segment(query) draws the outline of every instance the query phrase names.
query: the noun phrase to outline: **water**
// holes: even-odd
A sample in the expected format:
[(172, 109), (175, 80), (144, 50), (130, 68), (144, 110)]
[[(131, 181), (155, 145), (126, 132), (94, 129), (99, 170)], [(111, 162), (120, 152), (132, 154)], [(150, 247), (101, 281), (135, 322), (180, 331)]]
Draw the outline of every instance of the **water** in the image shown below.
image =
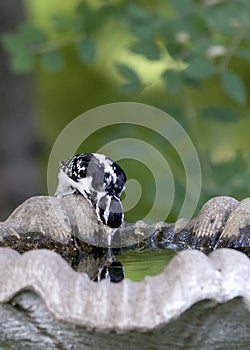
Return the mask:
[(116, 256), (116, 259), (123, 265), (125, 278), (135, 281), (141, 281), (144, 277), (157, 275), (162, 272), (167, 265), (170, 261), (177, 253), (170, 249), (159, 250), (155, 250), (149, 249), (151, 250), (143, 251), (144, 252), (129, 251), (125, 254), (120, 256)]

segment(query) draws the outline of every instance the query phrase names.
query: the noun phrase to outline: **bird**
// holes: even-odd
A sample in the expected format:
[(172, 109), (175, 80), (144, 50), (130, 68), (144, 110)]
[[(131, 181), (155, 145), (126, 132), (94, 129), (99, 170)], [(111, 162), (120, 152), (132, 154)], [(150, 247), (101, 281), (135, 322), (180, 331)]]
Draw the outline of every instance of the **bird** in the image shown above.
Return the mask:
[(57, 197), (64, 196), (70, 194), (77, 193), (83, 195), (89, 202), (95, 210), (99, 223), (113, 229), (118, 228), (122, 225), (124, 218), (123, 208), (120, 197), (125, 188), (125, 184), (127, 179), (124, 171), (118, 164), (108, 157), (102, 154), (94, 153), (84, 153), (75, 155), (65, 160), (60, 162), (60, 168), (58, 176), (59, 183), (55, 195)]

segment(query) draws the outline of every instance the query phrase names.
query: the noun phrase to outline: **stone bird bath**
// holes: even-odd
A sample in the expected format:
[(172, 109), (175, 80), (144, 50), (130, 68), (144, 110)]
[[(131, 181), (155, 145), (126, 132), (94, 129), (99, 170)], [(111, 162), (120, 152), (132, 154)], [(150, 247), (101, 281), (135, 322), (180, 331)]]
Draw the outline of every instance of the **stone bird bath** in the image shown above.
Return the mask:
[(190, 221), (182, 219), (173, 224), (161, 223), (150, 225), (140, 222), (125, 225), (113, 235), (112, 249), (120, 254), (130, 250), (153, 248), (162, 249), (172, 247), (179, 252), (159, 275), (145, 278), (137, 283), (125, 278), (121, 283), (113, 283), (106, 279), (97, 283), (92, 280), (98, 268), (102, 257), (100, 252), (106, 252), (107, 243), (102, 227), (98, 223), (93, 209), (83, 197), (78, 195), (70, 195), (60, 198), (42, 196), (30, 198), (17, 208), (5, 222), (0, 223), (0, 346), (11, 349), (212, 349), (249, 349), (250, 339), (250, 202), (248, 198), (240, 202), (230, 197), (215, 197), (205, 204), (196, 218)]

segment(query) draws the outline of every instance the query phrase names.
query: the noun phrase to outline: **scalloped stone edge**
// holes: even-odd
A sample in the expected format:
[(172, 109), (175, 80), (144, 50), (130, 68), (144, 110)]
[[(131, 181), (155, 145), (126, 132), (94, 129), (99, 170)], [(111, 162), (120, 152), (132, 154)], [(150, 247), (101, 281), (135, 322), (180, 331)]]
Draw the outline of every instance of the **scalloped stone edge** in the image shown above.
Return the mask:
[(61, 321), (100, 331), (107, 331), (126, 332), (132, 330), (147, 331), (168, 323), (179, 316), (194, 304), (201, 300), (210, 299), (223, 303), (237, 297), (243, 297), (246, 307), (250, 312), (250, 260), (244, 253), (230, 249), (218, 249), (207, 256), (201, 252), (194, 250), (183, 251), (177, 254), (159, 275), (152, 277), (146, 277), (143, 281), (133, 282), (127, 279), (118, 284), (113, 284), (106, 280), (96, 283), (90, 280), (86, 274), (74, 271), (61, 256), (50, 250), (33, 250), (21, 255), (10, 248), (0, 248), (0, 303), (7, 302), (23, 290), (32, 290), (40, 296), (51, 314)]

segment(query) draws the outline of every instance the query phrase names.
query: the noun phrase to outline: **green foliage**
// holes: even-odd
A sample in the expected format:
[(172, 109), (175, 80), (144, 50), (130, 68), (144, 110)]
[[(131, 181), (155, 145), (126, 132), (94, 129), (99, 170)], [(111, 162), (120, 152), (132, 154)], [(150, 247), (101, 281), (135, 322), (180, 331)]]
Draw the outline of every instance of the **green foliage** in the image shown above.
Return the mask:
[(94, 59), (96, 54), (95, 45), (94, 41), (88, 38), (84, 39), (83, 39), (77, 42), (76, 46), (78, 51), (79, 56), (83, 63), (91, 63)]
[[(203, 170), (203, 194), (202, 203), (213, 195), (224, 194), (232, 194), (238, 197), (247, 195), (250, 171), (248, 167), (249, 158), (245, 157), (249, 148), (248, 139), (249, 122), (246, 117), (249, 106), (248, 89), (249, 85), (250, 37), (250, 0), (229, 1), (225, 0), (216, 1), (202, 0), (159, 0), (155, 1), (139, 0), (132, 1), (120, 0), (93, 1), (80, 0), (74, 11), (67, 13), (54, 13), (46, 29), (38, 26), (35, 21), (23, 23), (16, 33), (5, 33), (1, 38), (3, 46), (10, 56), (10, 66), (15, 73), (28, 73), (36, 69), (40, 76), (43, 116), (47, 113), (45, 125), (45, 135), (54, 140), (60, 129), (69, 122), (69, 115), (73, 117), (92, 107), (107, 103), (121, 101), (135, 101), (154, 105), (172, 114), (187, 131), (195, 145), (201, 159)], [(178, 169), (173, 172), (178, 189), (176, 193), (173, 211), (170, 216), (173, 221), (181, 206), (185, 189), (185, 172)], [(166, 144), (150, 135), (148, 142), (159, 144), (161, 154), (168, 155), (172, 152)], [(97, 144), (109, 141), (105, 136), (99, 135), (89, 146), (88, 151), (96, 151)], [(171, 170), (178, 163), (177, 154), (170, 156)], [(122, 28), (119, 39), (113, 42), (116, 33), (120, 34), (118, 29)], [(145, 136), (145, 129), (142, 133), (136, 132), (136, 137)], [(121, 54), (114, 54), (118, 45)], [(116, 130), (113, 134), (117, 137), (120, 133)], [(54, 90), (60, 96), (55, 99)]]
[(239, 48), (236, 54), (236, 56), (240, 57), (249, 61), (250, 61), (250, 49), (243, 48)]
[(139, 91), (141, 87), (141, 82), (139, 78), (135, 72), (132, 69), (125, 65), (120, 63), (117, 63), (116, 65), (119, 72), (120, 72), (121, 76), (125, 78), (127, 82), (124, 84), (122, 86), (123, 91), (127, 94), (131, 94), (135, 93)]
[(247, 95), (246, 94), (246, 89), (243, 81), (241, 77), (234, 73), (228, 70), (222, 73), (221, 82), (225, 92), (232, 98), (237, 102), (240, 104), (245, 104), (246, 102)]
[(246, 197), (246, 193), (247, 183), (249, 183), (249, 176), (250, 174), (249, 163), (239, 152), (234, 159), (228, 161), (215, 164), (211, 162), (209, 169), (209, 177), (206, 178), (206, 183), (204, 183), (204, 188), (209, 190), (209, 195), (217, 196), (220, 195), (225, 195), (226, 192), (228, 196), (236, 197), (234, 198), (242, 199)]
[(45, 52), (41, 54), (41, 62), (44, 68), (50, 72), (55, 72), (59, 71), (63, 68), (64, 64), (64, 62), (63, 57), (59, 51), (48, 51), (50, 52)]
[(150, 60), (159, 60), (160, 58), (160, 50), (158, 45), (152, 40), (140, 40), (130, 47), (130, 50), (134, 52), (144, 56)]
[(28, 23), (23, 23), (20, 27), (18, 32), (15, 34), (8, 33), (4, 34), (2, 38), (2, 42), (5, 48), (11, 55), (10, 65), (13, 71), (19, 73), (26, 73), (31, 71), (34, 67), (34, 55), (36, 50), (36, 46), (44, 42), (47, 38), (44, 32), (41, 30)]
[(200, 58), (196, 58), (198, 59), (193, 60), (185, 70), (184, 73), (186, 76), (192, 79), (197, 80), (199, 81), (210, 77), (214, 75), (216, 71), (214, 64), (213, 64), (210, 62)]
[[(227, 69), (236, 53), (245, 59), (250, 60), (249, 37), (250, 18), (249, 3), (245, 0), (234, 2), (223, 1), (210, 5), (205, 2), (172, 0), (165, 10), (163, 4), (157, 7), (153, 4), (145, 6), (140, 3), (116, 2), (108, 1), (99, 6), (91, 6), (91, 2), (80, 1), (74, 13), (68, 16), (58, 14), (52, 17), (51, 22), (55, 34), (59, 35), (59, 39), (55, 42), (51, 41), (43, 30), (27, 23), (22, 24), (16, 34), (4, 34), (2, 41), (5, 48), (11, 55), (10, 65), (15, 72), (26, 73), (34, 70), (35, 56), (41, 56), (41, 63), (46, 70), (58, 72), (64, 68), (64, 60), (60, 49), (75, 44), (80, 60), (85, 64), (94, 63), (98, 54), (94, 37), (101, 31), (104, 24), (109, 19), (123, 23), (136, 39), (127, 49), (150, 60), (157, 61), (162, 60), (162, 49), (164, 45), (174, 59), (180, 60), (187, 65), (184, 71), (184, 77), (181, 77), (183, 68), (170, 68), (166, 62), (166, 71), (161, 75), (170, 93), (178, 93), (183, 87), (188, 86), (200, 87), (199, 83), (216, 75), (221, 75), (221, 87), (232, 100), (241, 105), (246, 104), (246, 91), (244, 79), (234, 71)], [(122, 86), (123, 92), (136, 93), (143, 86), (140, 82), (135, 69), (118, 66), (118, 70), (122, 76), (128, 79), (128, 84)]]
[(183, 79), (181, 74), (177, 71), (171, 70), (173, 71), (167, 70), (162, 74), (162, 77), (170, 93), (175, 95), (176, 94), (179, 92), (183, 84)]
[(209, 106), (202, 108), (200, 111), (200, 115), (201, 115), (206, 118), (212, 119), (223, 122), (235, 122), (242, 118), (241, 117), (237, 112), (232, 109), (225, 107), (220, 107)]

